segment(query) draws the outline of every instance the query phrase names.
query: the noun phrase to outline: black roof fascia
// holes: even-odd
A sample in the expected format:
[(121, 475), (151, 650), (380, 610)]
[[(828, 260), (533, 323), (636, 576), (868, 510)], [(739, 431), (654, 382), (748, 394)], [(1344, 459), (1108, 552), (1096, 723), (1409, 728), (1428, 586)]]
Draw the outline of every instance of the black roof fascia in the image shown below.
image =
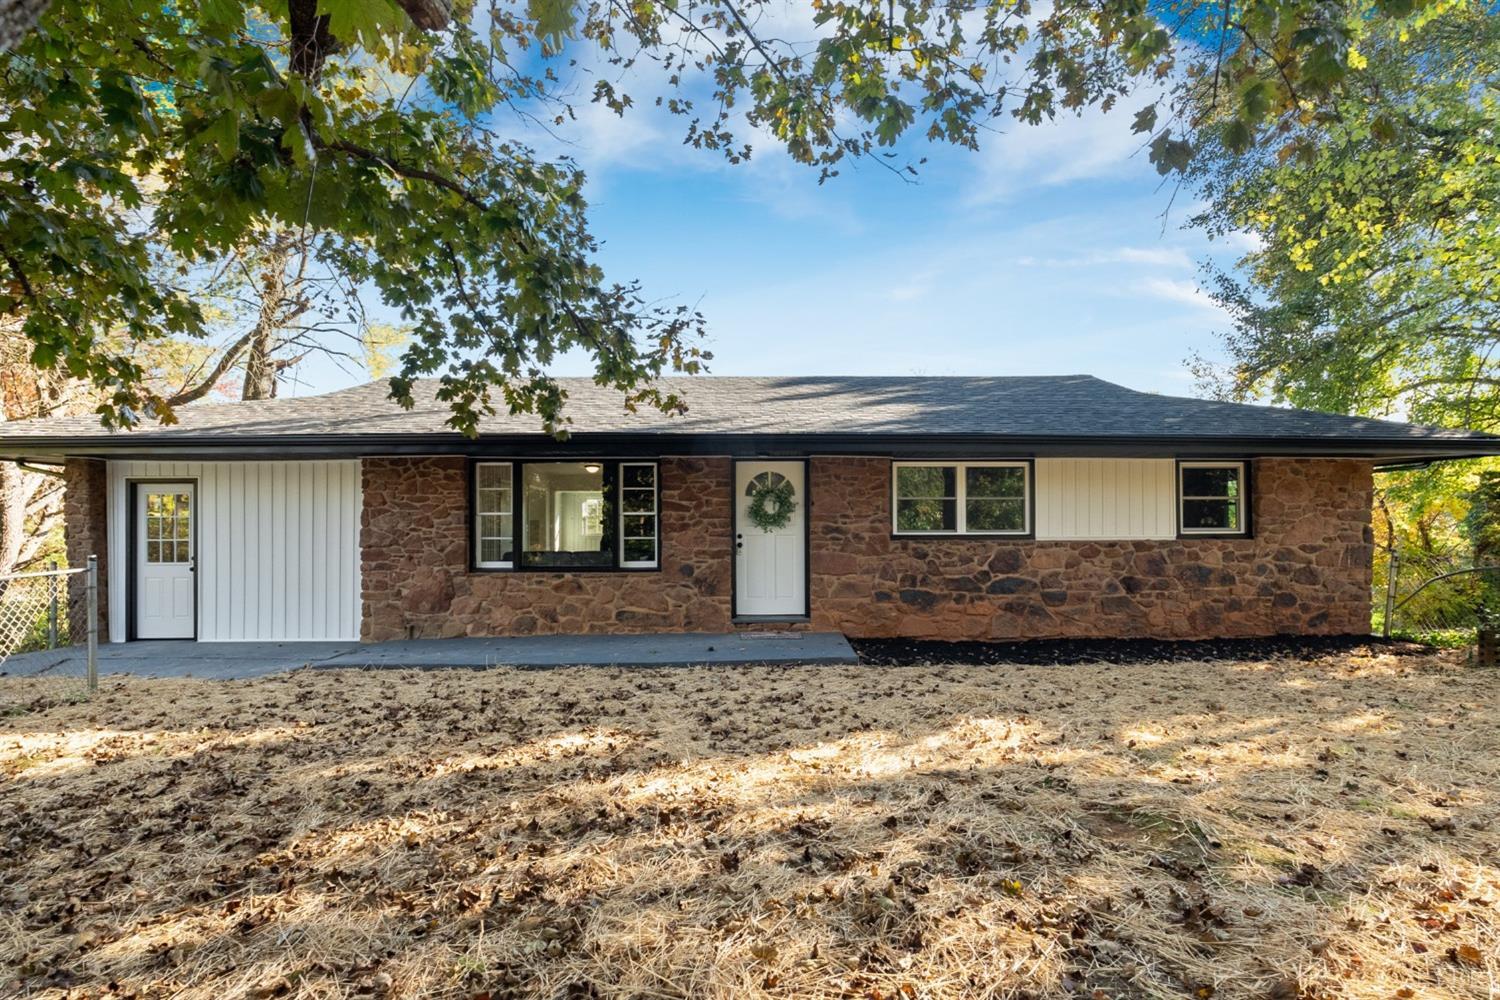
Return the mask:
[(860, 454), (911, 458), (1116, 456), (1141, 457), (1219, 457), (1294, 456), (1367, 458), (1379, 464), (1400, 464), (1500, 455), (1500, 437), (1369, 438), (1365, 439), (1151, 435), (1035, 436), (885, 433), (825, 434), (580, 433), (563, 442), (541, 435), (497, 435), (468, 439), (453, 435), (186, 435), (132, 440), (127, 436), (16, 439), (0, 443), (0, 457), (16, 459), (66, 456), (157, 460), (168, 457), (181, 460), (373, 457), (377, 456), (500, 455), (546, 457), (684, 454), (757, 455)]

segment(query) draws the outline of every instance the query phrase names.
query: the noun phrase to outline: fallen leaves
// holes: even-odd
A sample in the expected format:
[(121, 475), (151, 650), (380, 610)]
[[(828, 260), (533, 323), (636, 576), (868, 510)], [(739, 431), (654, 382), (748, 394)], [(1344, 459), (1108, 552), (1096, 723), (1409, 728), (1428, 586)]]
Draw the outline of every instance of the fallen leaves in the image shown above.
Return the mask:
[(854, 998), (1127, 997), (1365, 998), (1479, 996), (1499, 970), (1491, 948), (1500, 933), (1495, 787), (1500, 786), (1500, 723), (1491, 674), (1456, 669), (1448, 660), (1374, 657), (1306, 663), (1185, 663), (1114, 667), (978, 667), (303, 673), (240, 683), (112, 681), (97, 701), (0, 721), (0, 993), (63, 996), (437, 997), (446, 1000), (576, 997)]
[(1485, 965), (1485, 957), (1478, 947), (1471, 944), (1462, 944), (1448, 949), (1447, 956), (1456, 963), (1467, 967), (1480, 968)]

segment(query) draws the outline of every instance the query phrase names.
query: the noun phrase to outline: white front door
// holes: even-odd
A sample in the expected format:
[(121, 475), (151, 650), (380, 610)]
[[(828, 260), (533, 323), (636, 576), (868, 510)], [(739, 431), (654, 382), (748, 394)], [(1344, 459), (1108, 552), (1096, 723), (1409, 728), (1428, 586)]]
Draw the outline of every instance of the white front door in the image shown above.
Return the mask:
[(196, 508), (194, 483), (143, 483), (136, 486), (135, 551), (135, 636), (140, 639), (193, 638), (195, 634), (195, 528)]
[[(737, 509), (735, 614), (743, 616), (801, 616), (808, 613), (806, 586), (806, 495), (803, 463), (799, 461), (757, 461), (736, 462), (735, 489)], [(749, 517), (749, 508), (759, 486), (789, 483), (794, 507), (784, 525), (768, 529), (757, 526)]]

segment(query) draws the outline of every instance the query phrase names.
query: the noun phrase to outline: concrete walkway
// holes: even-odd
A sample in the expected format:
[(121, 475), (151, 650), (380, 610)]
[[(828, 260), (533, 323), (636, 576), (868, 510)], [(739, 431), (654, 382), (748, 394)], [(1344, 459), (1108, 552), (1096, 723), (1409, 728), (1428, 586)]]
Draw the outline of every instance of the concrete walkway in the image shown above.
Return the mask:
[[(193, 677), (213, 679), (245, 679), (302, 668), (485, 668), (499, 666), (539, 668), (576, 665), (663, 666), (764, 664), (856, 664), (858, 658), (844, 637), (839, 633), (746, 632), (725, 634), (695, 633), (609, 636), (551, 636), (412, 640), (367, 644), (336, 642), (239, 642), (209, 643), (157, 640), (99, 646), (98, 667), (101, 676), (114, 673), (153, 677)], [(76, 675), (84, 671), (84, 651), (76, 647), (14, 656), (0, 664), (0, 676), (54, 673)]]

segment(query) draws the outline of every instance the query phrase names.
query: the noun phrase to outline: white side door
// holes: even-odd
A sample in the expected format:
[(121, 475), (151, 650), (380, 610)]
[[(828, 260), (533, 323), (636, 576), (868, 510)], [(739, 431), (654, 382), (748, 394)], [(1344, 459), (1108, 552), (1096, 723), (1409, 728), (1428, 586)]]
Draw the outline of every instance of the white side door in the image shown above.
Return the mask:
[(195, 634), (195, 564), (196, 504), (194, 483), (143, 483), (136, 486), (135, 535), (135, 636), (140, 639), (193, 638)]
[[(803, 463), (799, 461), (756, 461), (736, 462), (735, 493), (737, 507), (735, 560), (736, 570), (735, 614), (742, 616), (800, 616), (808, 613), (806, 586), (806, 495)], [(776, 483), (783, 481), (790, 482), (795, 506), (787, 523), (777, 529), (763, 529), (750, 522), (748, 511), (756, 487), (764, 482)]]

